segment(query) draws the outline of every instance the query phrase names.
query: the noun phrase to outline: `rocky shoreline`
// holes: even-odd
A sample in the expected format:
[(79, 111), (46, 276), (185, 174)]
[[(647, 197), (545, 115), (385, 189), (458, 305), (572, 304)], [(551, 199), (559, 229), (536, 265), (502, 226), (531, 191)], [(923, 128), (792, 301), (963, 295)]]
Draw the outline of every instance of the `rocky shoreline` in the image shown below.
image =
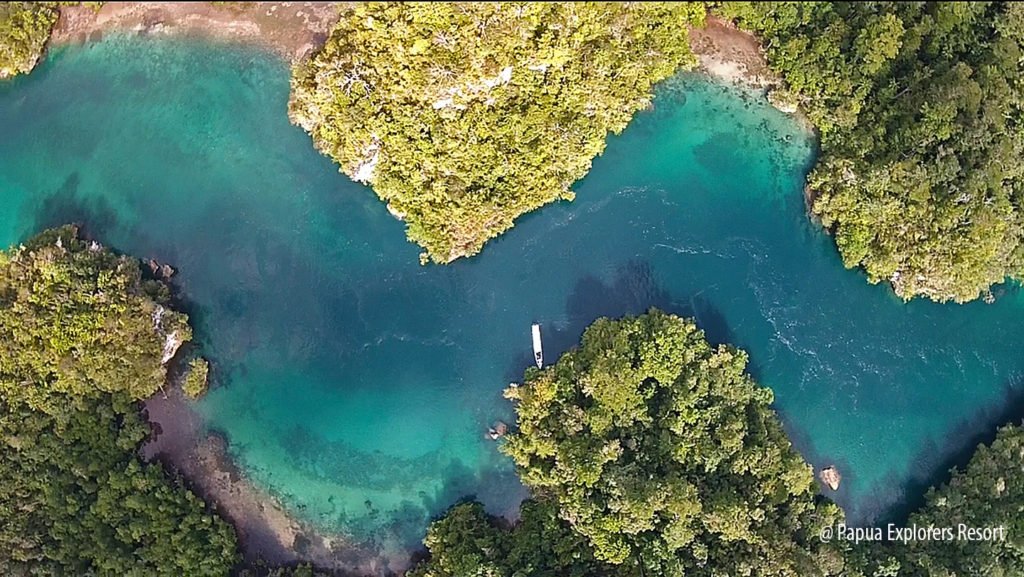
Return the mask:
[(301, 61), (322, 45), (339, 16), (344, 3), (326, 2), (105, 2), (99, 10), (83, 5), (61, 7), (59, 19), (51, 34), (50, 43), (56, 45), (94, 41), (101, 39), (104, 33), (117, 31), (144, 34), (185, 34), (202, 35), (222, 39), (254, 42), (272, 50), (291, 62)]
[(177, 387), (171, 387), (166, 394), (157, 394), (144, 402), (145, 412), (155, 432), (142, 448), (142, 458), (160, 462), (183, 477), (191, 488), (236, 528), (244, 558), (250, 562), (262, 560), (275, 565), (309, 562), (320, 568), (353, 572), (359, 575), (388, 575), (394, 572), (385, 561), (369, 552), (355, 548), (342, 537), (318, 531), (292, 516), (275, 496), (252, 483), (233, 461), (228, 451), (228, 440), (220, 434), (207, 431), (201, 417)]
[[(142, 450), (144, 459), (158, 460), (185, 478), (191, 487), (236, 527), (245, 559), (252, 561), (260, 559), (277, 565), (305, 561), (324, 568), (379, 575), (390, 574), (402, 568), (389, 567), (386, 561), (368, 552), (356, 550), (340, 536), (324, 534), (296, 519), (275, 496), (250, 481), (232, 460), (225, 437), (206, 430), (203, 420), (176, 387), (166, 395), (157, 395), (145, 402), (146, 412), (154, 428), (154, 435)], [(50, 41), (53, 45), (99, 41), (106, 32), (131, 32), (154, 35), (161, 34), (203, 35), (219, 39), (252, 42), (268, 48), (293, 63), (306, 58), (322, 44), (343, 7), (342, 3), (168, 3), (164, 4), (110, 2), (97, 11), (82, 6), (64, 7)], [(770, 72), (756, 38), (719, 19), (709, 18), (705, 28), (691, 30), (691, 45), (698, 58), (701, 71), (722, 81), (770, 91), (779, 82)]]
[(691, 50), (697, 57), (701, 71), (717, 79), (756, 88), (767, 89), (779, 84), (779, 79), (769, 69), (759, 42), (753, 35), (737, 28), (727, 21), (709, 16), (703, 28), (691, 28), (690, 33)]

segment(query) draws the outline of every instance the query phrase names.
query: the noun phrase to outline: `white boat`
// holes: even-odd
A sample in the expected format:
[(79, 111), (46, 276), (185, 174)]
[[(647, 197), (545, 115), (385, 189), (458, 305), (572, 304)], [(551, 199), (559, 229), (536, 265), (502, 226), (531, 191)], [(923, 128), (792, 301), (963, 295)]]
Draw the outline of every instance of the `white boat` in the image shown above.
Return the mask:
[(536, 364), (538, 368), (543, 368), (543, 356), (540, 326), (537, 322), (532, 325), (532, 335), (534, 355)]

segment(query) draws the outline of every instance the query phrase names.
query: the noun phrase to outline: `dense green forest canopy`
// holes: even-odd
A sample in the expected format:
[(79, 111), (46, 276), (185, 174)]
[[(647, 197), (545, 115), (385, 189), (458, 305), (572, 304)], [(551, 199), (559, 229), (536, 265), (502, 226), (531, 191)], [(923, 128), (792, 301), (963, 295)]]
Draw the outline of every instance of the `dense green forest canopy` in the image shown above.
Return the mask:
[(57, 3), (43, 2), (0, 2), (0, 79), (31, 71), (38, 60), (49, 38), (50, 32), (58, 17)]
[(159, 465), (140, 462), (136, 451), (150, 429), (139, 413), (137, 401), (153, 394), (164, 384), (167, 349), (191, 337), (186, 317), (168, 308), (168, 288), (160, 282), (142, 280), (137, 260), (115, 255), (101, 245), (80, 240), (73, 226), (45, 232), (23, 245), (0, 254), (0, 573), (7, 575), (225, 575), (237, 560), (235, 531), (191, 492), (167, 476)]
[(818, 530), (843, 520), (835, 506), (817, 497), (808, 466), (791, 448), (769, 406), (771, 392), (757, 387), (744, 372), (744, 353), (728, 347), (711, 347), (691, 322), (653, 310), (647, 315), (614, 321), (600, 319), (585, 332), (581, 346), (544, 371), (529, 369), (523, 386), (510, 388), (520, 421), (520, 430), (509, 437), (504, 450), (512, 455), (535, 500), (523, 503), (521, 520), (512, 527), (485, 514), (479, 503), (458, 504), (430, 527), (425, 543), (432, 555), (413, 570), (412, 577), (539, 577), (718, 575), (842, 575), (846, 577), (942, 577), (1007, 576), (1024, 573), (1024, 427), (1005, 426), (990, 447), (981, 446), (963, 471), (954, 471), (950, 482), (929, 492), (925, 506), (901, 526), (972, 527), (1005, 527), (1006, 540), (896, 543), (819, 543)]
[(688, 26), (701, 23), (706, 9), (699, 3), (367, 3), (347, 10), (318, 55), (295, 72), (290, 110), (293, 120), (310, 132), (317, 147), (338, 162), (345, 173), (367, 184), (407, 223), (408, 238), (426, 248), (425, 256), (441, 263), (478, 252), (486, 240), (512, 227), (515, 217), (558, 199), (573, 197), (569, 187), (589, 170), (592, 159), (603, 151), (607, 134), (621, 132), (636, 111), (648, 105), (654, 83), (695, 62), (687, 44)]
[[(523, 385), (511, 387), (506, 394), (515, 402), (520, 430), (510, 435), (502, 448), (515, 460), (522, 480), (558, 519), (547, 521), (547, 541), (556, 543), (575, 532), (575, 542), (565, 550), (576, 552), (589, 568), (597, 562), (616, 575), (766, 575), (806, 576), (837, 573), (843, 566), (839, 552), (818, 541), (820, 529), (842, 518), (837, 506), (819, 498), (811, 468), (791, 446), (770, 406), (771, 392), (754, 384), (745, 372), (746, 354), (726, 346), (712, 347), (692, 322), (654, 310), (643, 316), (614, 321), (601, 318), (586, 330), (579, 348), (565, 354), (552, 368), (530, 371)], [(463, 510), (432, 529), (427, 543), (446, 569), (423, 575), (473, 574), (451, 570), (460, 563), (474, 563), (474, 556), (457, 548), (481, 548), (477, 541), (496, 540), (500, 552), (512, 547), (485, 532), (468, 542), (456, 535), (473, 527), (473, 510)], [(550, 574), (569, 574), (548, 564)], [(504, 537), (515, 543), (518, 534)]]
[(524, 502), (521, 508), (519, 521), (512, 527), (486, 514), (480, 503), (466, 503), (455, 506), (442, 518), (431, 525), (425, 542), (432, 555), (413, 569), (407, 577), (594, 577), (618, 575), (624, 577), (628, 574), (620, 568), (597, 560), (586, 538), (573, 530), (558, 514), (557, 504), (550, 500)]
[(925, 506), (909, 518), (908, 525), (947, 527), (957, 527), (961, 524), (976, 528), (1004, 528), (1004, 539), (972, 540), (958, 540), (951, 542), (916, 542), (907, 547), (893, 546), (893, 553), (904, 557), (903, 574), (913, 577), (936, 577), (950, 575), (988, 575), (997, 576), (1024, 575), (1024, 427), (1008, 426), (1001, 429), (992, 445), (979, 447), (966, 468), (955, 472), (949, 483), (928, 493)]
[(1005, 577), (1024, 575), (1024, 438), (1024, 429), (1017, 424), (1000, 428), (994, 442), (989, 446), (980, 446), (964, 470), (954, 470), (949, 483), (929, 490), (925, 505), (911, 516), (903, 526), (950, 528), (957, 533), (961, 524), (971, 529), (1002, 528), (1001, 536), (994, 534), (986, 539), (964, 539), (955, 534), (952, 539), (911, 541), (907, 543), (876, 543), (849, 551), (847, 565), (849, 577), (972, 577), (976, 576)]
[(821, 159), (809, 178), (814, 212), (833, 230), (846, 266), (863, 266), (872, 282), (888, 281), (904, 299), (920, 294), (939, 301), (974, 299), (1008, 276), (1020, 278), (1024, 265), (1022, 198), (1024, 191), (1024, 133), (1021, 127), (1024, 90), (1024, 4), (1009, 2), (741, 2), (720, 4), (717, 10), (759, 35), (771, 66), (784, 77), (786, 88), (821, 132)]

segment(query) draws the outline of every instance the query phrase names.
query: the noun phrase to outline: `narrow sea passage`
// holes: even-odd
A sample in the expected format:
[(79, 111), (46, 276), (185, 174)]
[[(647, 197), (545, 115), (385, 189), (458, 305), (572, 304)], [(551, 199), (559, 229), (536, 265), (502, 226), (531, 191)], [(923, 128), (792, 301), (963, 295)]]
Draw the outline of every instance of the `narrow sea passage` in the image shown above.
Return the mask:
[(509, 463), (483, 434), (492, 422), (513, 417), (500, 392), (531, 363), (530, 323), (542, 322), (548, 360), (576, 343), (584, 327), (600, 316), (642, 312), (652, 306), (695, 317), (713, 342), (728, 342), (749, 351), (751, 373), (776, 392), (776, 405), (796, 445), (815, 466), (837, 465), (845, 477), (837, 498), (854, 522), (870, 521), (918, 491), (953, 456), (1016, 408), (1024, 359), (1024, 302), (1017, 287), (998, 287), (996, 304), (940, 305), (918, 300), (904, 305), (886, 286), (868, 286), (860, 272), (845, 270), (830, 239), (804, 215), (803, 178), (813, 159), (813, 141), (790, 119), (744, 92), (687, 73), (661, 87), (653, 109), (640, 115), (576, 186), (577, 200), (531, 213), (477, 257), (447, 266), (419, 266), (416, 248), (370, 190), (346, 179), (286, 117), (287, 66), (260, 51), (196, 41), (110, 37), (101, 42), (58, 50), (32, 75), (0, 84), (0, 243), (14, 244), (44, 227), (71, 221), (116, 249), (176, 266), (175, 282), (192, 311), (202, 352), (213, 361), (216, 387), (198, 406), (210, 429), (226, 435), (231, 453), (252, 480), (276, 493), (298, 516), (391, 554), (419, 544), (429, 518), (466, 495), (475, 495), (496, 512), (512, 511), (523, 494)]

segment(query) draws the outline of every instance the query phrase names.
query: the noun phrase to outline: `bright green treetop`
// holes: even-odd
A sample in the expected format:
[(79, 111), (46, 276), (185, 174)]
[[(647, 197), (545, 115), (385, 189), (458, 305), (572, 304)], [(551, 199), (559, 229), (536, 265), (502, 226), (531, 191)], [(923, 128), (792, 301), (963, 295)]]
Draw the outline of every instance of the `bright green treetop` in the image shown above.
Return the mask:
[(621, 131), (635, 112), (649, 104), (653, 85), (694, 60), (687, 44), (688, 27), (703, 21), (704, 6), (697, 3), (369, 3), (357, 5), (344, 14), (320, 53), (295, 73), (290, 111), (294, 121), (310, 132), (317, 147), (338, 162), (345, 173), (367, 184), (408, 224), (408, 238), (424, 247), (432, 260), (442, 263), (478, 252), (486, 240), (510, 228), (517, 216), (560, 198), (572, 198), (569, 186), (589, 170), (592, 158), (603, 151), (607, 134)]
[(165, 382), (164, 357), (169, 347), (191, 339), (191, 330), (184, 315), (171, 310), (152, 297), (165, 298), (167, 287), (154, 281), (142, 282), (137, 260), (115, 255), (99, 245), (80, 240), (72, 226), (46, 232), (0, 256), (0, 335), (0, 393), (9, 400), (22, 399), (35, 409), (51, 410), (54, 392), (86, 397), (100, 392), (124, 394), (134, 400), (150, 396)]
[(744, 371), (747, 355), (731, 347), (712, 347), (692, 322), (654, 310), (647, 315), (615, 321), (600, 318), (585, 333), (580, 347), (563, 355), (557, 364), (542, 371), (531, 370), (525, 383), (506, 392), (516, 405), (520, 430), (509, 436), (504, 450), (516, 461), (523, 482), (537, 494), (556, 500), (562, 518), (590, 541), (597, 557), (613, 564), (641, 565), (652, 575), (746, 574), (807, 576), (830, 571), (840, 564), (832, 551), (818, 546), (818, 528), (838, 520), (839, 510), (818, 500), (811, 469), (791, 447), (771, 407), (771, 390), (757, 387)]
[(0, 79), (31, 71), (40, 57), (58, 17), (57, 3), (47, 2), (1, 2), (0, 7)]

